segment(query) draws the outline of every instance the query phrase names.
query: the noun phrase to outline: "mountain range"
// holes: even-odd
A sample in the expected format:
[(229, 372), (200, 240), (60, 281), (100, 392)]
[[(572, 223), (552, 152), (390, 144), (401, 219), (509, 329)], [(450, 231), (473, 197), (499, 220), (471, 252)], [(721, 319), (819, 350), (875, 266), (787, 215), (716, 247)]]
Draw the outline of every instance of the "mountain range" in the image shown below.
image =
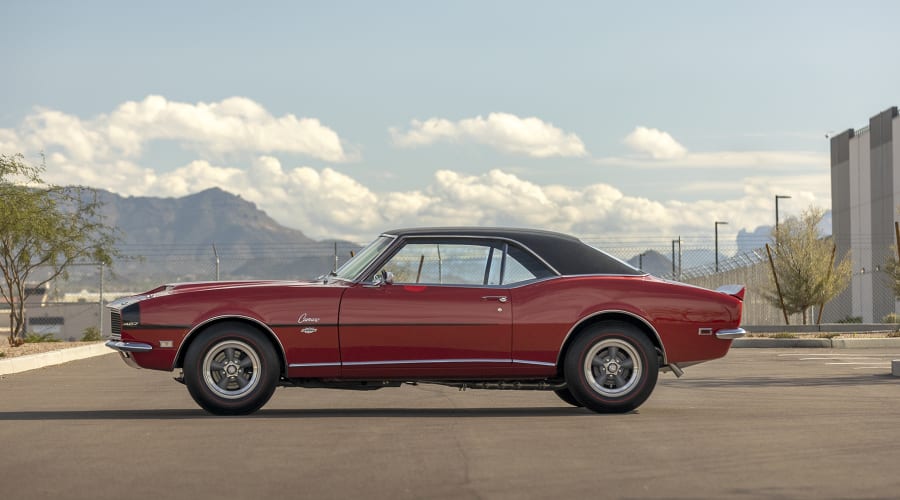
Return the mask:
[[(119, 230), (121, 258), (114, 265), (112, 278), (108, 278), (107, 288), (133, 291), (147, 289), (166, 282), (223, 279), (313, 279), (332, 270), (361, 247), (358, 243), (330, 240), (316, 241), (298, 230), (282, 226), (251, 202), (217, 187), (179, 198), (142, 197), (124, 196), (97, 189), (105, 223)], [(658, 275), (671, 274), (671, 258), (654, 250), (629, 258), (629, 263)], [(100, 279), (95, 267), (72, 267), (69, 283), (57, 285), (68, 289), (95, 288)], [(739, 253), (761, 247), (771, 233), (771, 227), (763, 226), (751, 232), (741, 230), (737, 238)], [(711, 263), (715, 257), (712, 251), (698, 250), (703, 255), (685, 255), (685, 266)], [(830, 211), (821, 229), (830, 234)]]
[[(356, 243), (332, 240), (316, 241), (298, 230), (282, 226), (251, 202), (218, 188), (213, 188), (179, 198), (127, 197), (103, 190), (95, 191), (103, 206), (101, 212), (105, 224), (117, 229), (120, 239), (118, 248), (121, 255), (113, 267), (113, 276), (107, 279), (107, 289), (144, 290), (166, 282), (223, 279), (312, 279), (330, 271), (335, 267), (336, 255), (340, 264), (361, 247)], [(94, 288), (97, 278), (93, 268), (72, 268), (66, 289)]]

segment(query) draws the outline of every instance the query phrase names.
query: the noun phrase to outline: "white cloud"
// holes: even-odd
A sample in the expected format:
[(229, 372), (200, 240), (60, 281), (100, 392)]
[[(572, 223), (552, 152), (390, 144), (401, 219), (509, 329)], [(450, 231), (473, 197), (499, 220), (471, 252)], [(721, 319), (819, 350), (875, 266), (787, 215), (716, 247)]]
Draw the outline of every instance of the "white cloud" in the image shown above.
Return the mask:
[(194, 104), (166, 100), (163, 96), (150, 95), (141, 101), (124, 102), (109, 114), (102, 114), (87, 120), (55, 110), (37, 108), (16, 130), (0, 129), (0, 147), (32, 151), (58, 151), (78, 162), (110, 161), (115, 158), (135, 159), (139, 157), (147, 144), (156, 140), (173, 140), (204, 155), (220, 156), (242, 152), (268, 153), (281, 152), (304, 154), (325, 161), (340, 162), (348, 159), (337, 133), (314, 118), (299, 118), (292, 114), (275, 117), (254, 101), (243, 97), (230, 97), (219, 102)]
[(584, 144), (576, 134), (566, 132), (535, 117), (522, 118), (509, 113), (490, 113), (487, 118), (479, 116), (454, 122), (440, 118), (431, 118), (424, 121), (412, 120), (408, 131), (403, 132), (396, 128), (391, 128), (390, 132), (395, 145), (402, 147), (415, 147), (427, 145), (442, 141), (457, 142), (472, 142), (486, 145), (507, 153), (522, 154), (536, 158), (559, 157), (581, 157), (587, 154)]
[[(449, 170), (436, 171), (430, 183), (415, 190), (376, 192), (347, 174), (329, 168), (317, 169), (306, 166), (285, 167), (278, 158), (260, 156), (248, 167), (216, 165), (204, 160), (192, 161), (170, 172), (161, 173), (124, 161), (109, 164), (102, 169), (81, 167), (62, 155), (48, 157), (48, 176), (53, 182), (85, 184), (128, 195), (181, 196), (215, 186), (254, 202), (281, 224), (299, 229), (314, 238), (342, 238), (363, 242), (384, 230), (396, 227), (432, 225), (464, 225), (538, 227), (597, 238), (622, 237), (633, 235), (665, 237), (689, 234), (708, 234), (713, 220), (726, 220), (730, 222), (723, 240), (729, 231), (771, 224), (773, 195), (786, 190), (792, 194), (792, 206), (798, 210), (812, 204), (828, 207), (830, 195), (827, 174), (773, 179), (761, 176), (736, 179), (733, 183), (743, 187), (733, 198), (723, 201), (703, 200), (689, 203), (676, 200), (656, 200), (628, 195), (611, 185), (599, 183), (583, 186), (541, 185), (497, 169), (475, 175)], [(783, 214), (788, 215), (792, 207), (784, 205)]]
[(659, 160), (669, 160), (683, 158), (687, 153), (687, 149), (680, 144), (668, 133), (657, 129), (649, 128), (639, 126), (624, 138), (624, 143), (637, 152), (647, 154), (654, 159)]
[[(0, 129), (0, 146), (32, 156), (43, 149), (47, 152), (46, 180), (59, 184), (81, 184), (135, 196), (182, 196), (215, 186), (254, 202), (281, 224), (302, 230), (313, 238), (343, 238), (361, 242), (391, 227), (433, 225), (494, 225), (538, 227), (599, 238), (655, 235), (665, 237), (689, 234), (708, 234), (713, 220), (729, 220), (725, 233), (772, 223), (774, 194), (788, 193), (794, 198), (782, 206), (785, 216), (813, 204), (828, 207), (830, 196), (827, 168), (802, 170), (791, 175), (763, 176), (759, 168), (747, 169), (752, 175), (732, 176), (728, 200), (689, 202), (633, 196), (605, 183), (578, 185), (537, 184), (507, 170), (494, 169), (476, 175), (447, 169), (437, 171), (429, 182), (410, 190), (374, 191), (352, 176), (335, 169), (286, 164), (266, 151), (288, 149), (287, 135), (307, 130), (320, 139), (301, 142), (303, 151), (317, 158), (346, 157), (336, 134), (312, 120), (301, 126), (304, 120), (288, 115), (277, 118), (249, 99), (235, 98), (211, 104), (184, 104), (152, 96), (140, 102), (125, 103), (109, 114), (85, 120), (54, 110), (37, 110), (16, 129)], [(453, 123), (435, 119), (432, 125), (421, 124), (394, 138), (407, 145), (428, 144), (437, 140), (470, 140), (536, 156), (552, 151), (559, 155), (585, 153), (579, 139), (534, 119), (495, 114), (485, 119), (479, 118)], [(791, 153), (690, 153), (665, 133), (649, 129), (632, 137), (642, 157), (628, 159), (642, 165), (756, 166), (777, 159), (819, 166), (817, 157), (801, 159)], [(200, 156), (165, 172), (143, 166), (142, 151), (151, 140), (166, 138), (208, 152), (244, 151), (254, 159)], [(702, 179), (696, 186), (686, 182), (680, 186), (685, 192), (702, 193), (716, 179)]]
[(672, 137), (669, 133), (656, 129), (638, 126), (622, 140), (636, 154), (622, 157), (608, 157), (595, 159), (594, 162), (601, 165), (652, 168), (668, 168), (672, 167), (691, 168), (763, 168), (782, 169), (786, 167), (828, 167), (829, 161), (827, 153), (810, 151), (737, 151), (691, 152)]

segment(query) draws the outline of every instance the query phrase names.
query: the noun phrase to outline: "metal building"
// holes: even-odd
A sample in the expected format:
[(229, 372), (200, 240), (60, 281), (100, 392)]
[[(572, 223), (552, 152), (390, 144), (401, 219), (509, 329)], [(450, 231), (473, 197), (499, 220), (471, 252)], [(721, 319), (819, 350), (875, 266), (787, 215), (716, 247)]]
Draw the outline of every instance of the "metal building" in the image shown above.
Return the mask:
[(892, 280), (885, 270), (885, 266), (896, 253), (894, 221), (900, 220), (900, 119), (896, 106), (872, 116), (868, 126), (857, 130), (849, 129), (831, 138), (831, 182), (833, 233), (839, 256), (851, 251), (853, 274), (850, 287), (830, 303), (825, 312), (825, 320), (831, 322), (842, 320), (850, 317), (861, 318), (865, 323), (881, 322), (886, 315), (897, 312), (898, 303), (893, 292)]

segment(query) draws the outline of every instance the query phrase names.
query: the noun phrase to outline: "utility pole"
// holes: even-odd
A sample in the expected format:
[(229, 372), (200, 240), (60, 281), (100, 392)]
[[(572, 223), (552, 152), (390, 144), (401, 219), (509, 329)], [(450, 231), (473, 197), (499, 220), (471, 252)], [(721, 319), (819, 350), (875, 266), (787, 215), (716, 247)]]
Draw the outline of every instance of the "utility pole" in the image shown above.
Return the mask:
[(789, 199), (792, 197), (788, 195), (775, 195), (775, 233), (777, 239), (779, 224), (779, 199)]

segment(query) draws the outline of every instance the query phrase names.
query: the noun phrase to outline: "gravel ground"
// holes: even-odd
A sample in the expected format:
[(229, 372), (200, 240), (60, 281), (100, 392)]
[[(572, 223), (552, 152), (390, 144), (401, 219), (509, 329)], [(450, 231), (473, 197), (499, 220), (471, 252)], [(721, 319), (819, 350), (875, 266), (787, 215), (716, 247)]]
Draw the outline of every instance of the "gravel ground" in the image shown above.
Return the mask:
[(18, 347), (10, 347), (5, 339), (0, 339), (0, 359), (4, 359), (33, 354), (37, 354), (45, 352), (93, 344), (97, 342), (51, 342), (29, 343), (24, 344)]

